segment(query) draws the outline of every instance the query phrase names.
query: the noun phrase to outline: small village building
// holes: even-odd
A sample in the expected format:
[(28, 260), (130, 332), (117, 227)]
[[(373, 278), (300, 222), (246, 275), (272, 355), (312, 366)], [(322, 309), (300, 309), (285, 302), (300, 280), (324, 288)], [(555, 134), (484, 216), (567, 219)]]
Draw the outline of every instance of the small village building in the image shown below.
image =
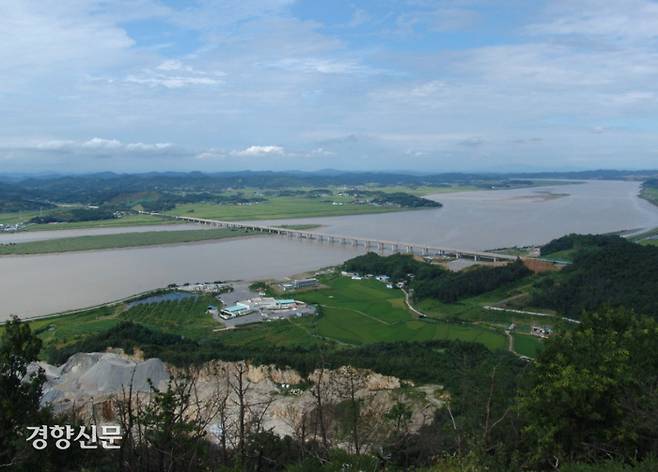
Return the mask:
[(251, 313), (253, 310), (249, 305), (239, 302), (234, 305), (223, 308), (221, 312), (220, 316), (225, 319), (230, 319), (239, 316), (245, 315)]
[(287, 291), (300, 289), (314, 287), (319, 285), (318, 280), (314, 278), (308, 278), (306, 279), (294, 280), (291, 282), (282, 284), (281, 286), (285, 292)]
[(538, 337), (543, 338), (548, 338), (552, 333), (552, 331), (549, 327), (532, 326), (531, 330), (531, 334)]

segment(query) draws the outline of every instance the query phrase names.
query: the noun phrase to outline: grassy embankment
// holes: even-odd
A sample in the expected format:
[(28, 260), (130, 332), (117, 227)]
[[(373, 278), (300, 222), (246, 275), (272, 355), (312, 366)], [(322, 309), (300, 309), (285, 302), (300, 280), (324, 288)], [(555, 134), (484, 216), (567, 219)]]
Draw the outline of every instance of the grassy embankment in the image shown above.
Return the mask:
[(204, 230), (160, 231), (152, 231), (136, 233), (128, 233), (72, 237), (20, 243), (8, 245), (0, 245), (0, 255), (58, 253), (62, 252), (96, 250), (119, 248), (175, 244), (213, 240), (244, 236), (252, 233), (246, 231), (229, 229), (210, 229)]
[(114, 227), (143, 226), (169, 224), (181, 224), (182, 222), (167, 218), (150, 215), (138, 214), (133, 215), (129, 215), (114, 219), (62, 223), (35, 225), (29, 225), (26, 229), (30, 231), (56, 230), (63, 229), (75, 229), (98, 228)]
[[(507, 337), (499, 326), (441, 319), (419, 319), (406, 308), (402, 291), (388, 289), (380, 282), (372, 280), (355, 281), (348, 278), (331, 276), (322, 280), (326, 288), (295, 294), (294, 298), (320, 305), (321, 316), (277, 321), (252, 325), (230, 330), (212, 332), (222, 326), (204, 312), (208, 303), (216, 303), (211, 297), (205, 296), (191, 300), (140, 305), (127, 310), (125, 304), (98, 308), (74, 314), (32, 321), (31, 325), (48, 346), (62, 347), (90, 335), (106, 330), (125, 320), (130, 320), (164, 332), (182, 335), (201, 342), (205, 339), (219, 339), (228, 346), (314, 347), (319, 344), (335, 349), (383, 342), (445, 340), (459, 340), (481, 343), (491, 350), (507, 350)], [(521, 354), (533, 356), (540, 342), (520, 334), (521, 341), (515, 349)]]

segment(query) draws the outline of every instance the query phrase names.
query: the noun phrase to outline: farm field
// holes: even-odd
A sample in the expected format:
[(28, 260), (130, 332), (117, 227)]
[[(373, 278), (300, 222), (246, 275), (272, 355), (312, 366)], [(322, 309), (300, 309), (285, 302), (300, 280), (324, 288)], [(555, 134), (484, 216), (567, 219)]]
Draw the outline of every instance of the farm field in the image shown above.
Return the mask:
[[(245, 205), (222, 205), (206, 203), (199, 203), (181, 204), (166, 213), (167, 215), (180, 216), (190, 216), (202, 218), (212, 218), (231, 221), (244, 220), (278, 219), (329, 216), (337, 216), (398, 211), (409, 211), (410, 208), (387, 207), (352, 203), (346, 198), (336, 197), (330, 200), (299, 197), (273, 197), (267, 201)], [(342, 205), (333, 205), (333, 202), (342, 203)]]
[(321, 317), (269, 323), (226, 332), (221, 334), (226, 343), (238, 345), (264, 343), (282, 346), (300, 345), (305, 346), (312, 345), (320, 340), (350, 346), (381, 342), (410, 341), (421, 341), (445, 339), (480, 342), (492, 350), (507, 348), (507, 340), (504, 334), (488, 328), (465, 323), (454, 323), (444, 320), (418, 319), (405, 307), (403, 292), (386, 288), (382, 283), (372, 280), (354, 281), (345, 277), (327, 277), (321, 281), (330, 288), (295, 294), (296, 299), (319, 305), (322, 313)]
[(532, 335), (515, 333), (511, 336), (513, 336), (514, 348), (517, 353), (533, 358), (537, 356), (541, 350), (542, 346), (542, 341)]
[(222, 239), (248, 235), (248, 231), (229, 229), (214, 229), (212, 230), (153, 231), (140, 233), (126, 233), (102, 235), (83, 236), (36, 241), (4, 245), (0, 245), (0, 255), (36, 254), (107, 249), (184, 243)]
[(40, 213), (37, 211), (24, 211), (22, 212), (12, 212), (0, 213), (0, 224), (12, 225), (15, 224), (25, 222), (33, 217), (38, 215)]
[[(522, 280), (478, 296), (467, 298), (453, 304), (443, 303), (437, 300), (425, 300), (418, 304), (417, 308), (432, 318), (440, 320), (458, 320), (492, 328), (502, 332), (513, 324), (520, 337), (525, 338), (520, 346), (516, 346), (516, 333), (515, 337), (515, 350), (520, 354), (533, 358), (536, 350), (543, 342), (539, 339), (528, 335), (533, 325), (538, 325), (555, 328), (563, 322), (557, 319), (502, 311), (486, 310), (485, 305), (497, 306), (502, 300), (506, 300), (516, 296), (521, 296), (531, 287), (527, 280)], [(550, 310), (543, 309), (538, 311), (551, 314)], [(522, 308), (533, 311), (527, 307)]]
[(31, 329), (37, 333), (44, 343), (42, 355), (46, 354), (49, 347), (55, 347), (59, 348), (80, 340), (86, 336), (104, 331), (111, 328), (124, 321), (131, 321), (142, 324), (150, 328), (176, 334), (195, 339), (200, 339), (219, 326), (206, 311), (207, 304), (217, 303), (213, 297), (201, 295), (193, 298), (177, 301), (169, 301), (156, 303), (140, 304), (130, 308), (125, 304), (107, 306), (55, 317), (30, 321)]

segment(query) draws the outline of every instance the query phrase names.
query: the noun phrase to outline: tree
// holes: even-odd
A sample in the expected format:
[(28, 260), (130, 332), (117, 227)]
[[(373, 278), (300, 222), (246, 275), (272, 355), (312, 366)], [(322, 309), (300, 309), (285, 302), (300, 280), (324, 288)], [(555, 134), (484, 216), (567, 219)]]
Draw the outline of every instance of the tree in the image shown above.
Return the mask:
[(546, 342), (546, 347), (538, 357), (530, 376), (530, 385), (523, 391), (520, 401), (521, 410), (527, 424), (524, 431), (531, 449), (531, 459), (536, 465), (547, 464), (556, 467), (565, 462), (621, 458), (642, 458), (658, 451), (658, 325), (654, 320), (637, 316), (624, 310), (609, 310), (587, 315), (576, 329), (560, 333)]
[(339, 394), (339, 398), (343, 399), (342, 405), (344, 410), (342, 417), (341, 426), (350, 438), (353, 450), (357, 456), (361, 453), (363, 442), (361, 435), (363, 416), (362, 412), (364, 400), (358, 395), (359, 391), (365, 388), (367, 379), (363, 371), (360, 371), (350, 366), (346, 366), (341, 369), (337, 377)]
[(41, 340), (32, 333), (29, 325), (22, 323), (19, 318), (13, 317), (5, 326), (4, 332), (0, 341), (0, 465), (19, 464), (24, 458), (25, 454), (27, 426), (41, 425), (42, 420), (39, 403), (45, 378), (42, 368), (28, 373), (28, 367), (30, 363), (36, 360), (41, 348)]

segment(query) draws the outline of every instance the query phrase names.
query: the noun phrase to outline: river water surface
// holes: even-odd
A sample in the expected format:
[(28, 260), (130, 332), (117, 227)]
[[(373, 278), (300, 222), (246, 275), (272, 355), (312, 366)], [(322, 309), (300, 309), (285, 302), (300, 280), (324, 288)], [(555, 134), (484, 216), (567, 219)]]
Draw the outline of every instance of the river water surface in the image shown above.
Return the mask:
[[(33, 316), (99, 304), (176, 282), (276, 278), (339, 263), (364, 251), (356, 248), (307, 241), (303, 242), (276, 237), (251, 238), (154, 247), (148, 247), (56, 254), (0, 257), (0, 321), (12, 314)], [(294, 223), (316, 223), (323, 226), (316, 230), (334, 234), (368, 237), (465, 249), (488, 249), (521, 245), (541, 244), (569, 232), (597, 233), (658, 227), (658, 208), (637, 197), (640, 183), (633, 182), (591, 181), (581, 184), (525, 189), (440, 194), (432, 197), (445, 205), (439, 209), (340, 217), (276, 220), (276, 225)], [(0, 236), (0, 242), (8, 242), (17, 237), (27, 240), (133, 231), (152, 231), (157, 228), (144, 226), (132, 228), (106, 228), (90, 230), (50, 231)], [(170, 225), (169, 229), (185, 229), (187, 225)]]
[[(447, 193), (427, 196), (445, 205), (439, 209), (338, 217), (277, 220), (275, 224), (315, 223), (324, 225), (316, 231), (340, 235), (365, 237), (417, 243), (461, 249), (482, 250), (514, 246), (541, 244), (568, 233), (600, 233), (658, 227), (658, 207), (638, 197), (640, 186), (639, 182), (590, 181), (584, 183), (525, 189)], [(275, 221), (259, 222), (269, 224)]]

